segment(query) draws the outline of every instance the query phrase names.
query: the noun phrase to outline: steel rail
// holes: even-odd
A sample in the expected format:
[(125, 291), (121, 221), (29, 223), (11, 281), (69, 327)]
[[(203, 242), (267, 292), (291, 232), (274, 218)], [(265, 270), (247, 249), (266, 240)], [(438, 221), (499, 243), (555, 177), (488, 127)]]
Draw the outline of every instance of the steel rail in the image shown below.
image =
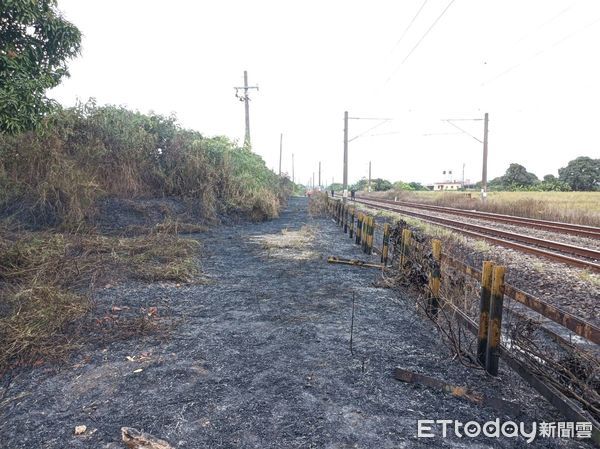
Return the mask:
[(437, 212), (463, 216), (522, 226), (526, 226), (542, 230), (568, 234), (596, 239), (600, 239), (600, 228), (596, 227), (569, 223), (550, 221), (538, 219), (501, 214), (442, 206), (411, 202), (390, 200), (367, 196), (361, 196), (357, 198), (363, 199), (419, 209), (435, 211)]
[[(600, 272), (600, 263), (596, 263), (594, 260), (600, 260), (600, 251), (565, 244), (558, 242), (550, 241), (482, 226), (473, 225), (453, 220), (430, 216), (416, 212), (406, 210), (398, 206), (392, 206), (369, 200), (355, 199), (355, 202), (369, 206), (399, 213), (415, 217), (427, 222), (445, 227), (477, 238), (484, 239), (505, 247), (536, 255), (567, 264)], [(567, 255), (545, 250), (551, 249), (571, 254)], [(593, 260), (585, 260), (574, 257), (572, 255), (585, 257)]]

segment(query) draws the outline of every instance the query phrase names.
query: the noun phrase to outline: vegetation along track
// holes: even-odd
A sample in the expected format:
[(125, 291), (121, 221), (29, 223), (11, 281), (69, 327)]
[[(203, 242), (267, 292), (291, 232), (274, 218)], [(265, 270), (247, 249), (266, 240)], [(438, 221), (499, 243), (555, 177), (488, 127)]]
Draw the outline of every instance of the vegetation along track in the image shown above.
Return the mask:
[[(484, 239), (499, 245), (542, 257), (598, 272), (600, 272), (600, 251), (593, 249), (554, 241), (502, 230), (491, 227), (477, 225), (460, 221), (408, 210), (397, 203), (385, 200), (375, 199), (369, 199), (362, 197), (354, 201), (372, 207), (396, 212), (407, 215), (478, 238)], [(594, 230), (599, 228), (590, 228)]]
[(374, 197), (366, 196), (361, 196), (360, 199), (370, 200), (390, 204), (418, 209), (427, 210), (461, 216), (527, 227), (559, 233), (568, 234), (600, 240), (600, 228), (592, 226), (570, 223), (559, 222), (509, 215), (457, 208), (404, 201), (397, 201)]

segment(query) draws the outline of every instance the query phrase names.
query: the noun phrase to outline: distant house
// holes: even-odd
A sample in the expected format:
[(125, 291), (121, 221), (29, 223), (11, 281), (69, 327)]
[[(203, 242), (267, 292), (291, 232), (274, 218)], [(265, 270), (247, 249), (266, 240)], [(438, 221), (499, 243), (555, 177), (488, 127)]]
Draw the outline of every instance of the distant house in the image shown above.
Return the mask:
[(454, 182), (447, 181), (443, 182), (435, 182), (433, 185), (433, 190), (435, 191), (458, 190), (462, 187), (462, 183), (460, 182)]

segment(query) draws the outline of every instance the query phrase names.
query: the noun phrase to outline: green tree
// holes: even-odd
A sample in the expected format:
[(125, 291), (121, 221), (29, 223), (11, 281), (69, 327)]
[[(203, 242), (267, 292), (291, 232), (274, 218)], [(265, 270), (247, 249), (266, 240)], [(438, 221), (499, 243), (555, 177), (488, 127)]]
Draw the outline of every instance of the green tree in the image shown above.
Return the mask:
[[(371, 191), (384, 191), (391, 190), (392, 186), (391, 182), (381, 178), (376, 178), (371, 180)], [(362, 191), (367, 191), (368, 187), (368, 179), (363, 178), (357, 182), (351, 186), (350, 186), (349, 190)]]
[(371, 187), (372, 191), (386, 191), (391, 189), (393, 184), (389, 181), (381, 178), (374, 178), (371, 183)]
[(427, 190), (427, 188), (420, 183), (418, 182), (411, 182), (407, 184), (413, 189), (411, 190), (417, 190), (421, 191), (423, 190)]
[(0, 7), (0, 132), (11, 134), (34, 128), (53, 105), (52, 101), (45, 96), (46, 90), (58, 85), (63, 77), (68, 76), (66, 62), (79, 53), (81, 37), (80, 31), (72, 24), (64, 19), (59, 13), (56, 0), (3, 0)]
[(590, 191), (600, 189), (600, 159), (593, 159), (589, 157), (579, 157), (567, 163), (567, 166), (559, 169), (559, 180), (569, 185), (572, 190), (581, 191)]
[(393, 183), (393, 188), (396, 190), (401, 191), (399, 190), (404, 190), (408, 191), (415, 190), (411, 185), (413, 183), (406, 183), (402, 181), (397, 181)]
[(333, 189), (334, 191), (338, 192), (343, 190), (343, 184), (339, 183), (331, 183), (327, 188), (329, 191)]
[(539, 181), (536, 175), (527, 171), (525, 167), (521, 165), (516, 163), (511, 163), (507, 170), (505, 174), (502, 178), (502, 183), (504, 187), (521, 186), (531, 186), (535, 184)]

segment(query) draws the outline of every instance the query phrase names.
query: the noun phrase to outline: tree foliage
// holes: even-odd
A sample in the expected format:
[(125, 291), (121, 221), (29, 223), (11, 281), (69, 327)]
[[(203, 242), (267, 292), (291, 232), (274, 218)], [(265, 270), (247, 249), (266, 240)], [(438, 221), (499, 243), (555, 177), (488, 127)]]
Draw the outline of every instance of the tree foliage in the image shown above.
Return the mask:
[(414, 191), (429, 190), (419, 182), (411, 182), (407, 183), (402, 181), (397, 181), (393, 183), (393, 189), (396, 190)]
[(567, 166), (559, 169), (559, 180), (569, 185), (572, 190), (579, 191), (590, 191), (600, 189), (600, 159), (593, 159), (589, 157), (579, 157), (567, 163)]
[[(391, 182), (381, 178), (376, 178), (371, 180), (371, 191), (384, 191), (391, 190), (392, 186)], [(368, 191), (368, 179), (363, 178), (349, 188), (352, 190), (359, 191)]]
[(515, 163), (511, 163), (505, 173), (502, 181), (505, 186), (522, 186), (524, 187), (533, 185), (539, 181), (536, 175), (527, 171), (525, 167), (519, 164)]
[(81, 37), (80, 31), (72, 24), (64, 19), (57, 10), (57, 0), (3, 0), (0, 6), (0, 133), (15, 133), (34, 128), (40, 121), (41, 117), (49, 111), (54, 103), (44, 95), (47, 90), (58, 85), (62, 79), (68, 75), (66, 62), (79, 53)]

